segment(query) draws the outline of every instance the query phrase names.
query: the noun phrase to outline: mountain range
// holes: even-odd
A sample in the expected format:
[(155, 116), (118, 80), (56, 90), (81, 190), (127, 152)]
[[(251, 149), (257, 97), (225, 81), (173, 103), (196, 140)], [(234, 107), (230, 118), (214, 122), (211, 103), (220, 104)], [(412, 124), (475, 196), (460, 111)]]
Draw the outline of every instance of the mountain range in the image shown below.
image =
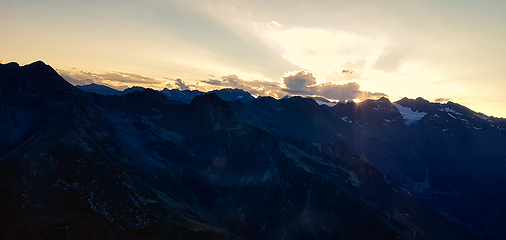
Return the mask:
[[(222, 99), (226, 101), (240, 101), (244, 103), (251, 101), (255, 98), (249, 93), (243, 90), (239, 89), (225, 89), (215, 90), (208, 92), (204, 92), (196, 90), (188, 90), (168, 89), (166, 88), (160, 91), (166, 98), (172, 100), (177, 100), (189, 104), (196, 96), (200, 95), (204, 95), (208, 93), (215, 93)], [(110, 87), (96, 84), (92, 83), (93, 84), (75, 86), (78, 88), (86, 92), (91, 92), (96, 93), (102, 95), (122, 95), (134, 92), (135, 91), (142, 91), (146, 88), (136, 86), (128, 88), (122, 91), (117, 90)]]
[(506, 175), (506, 119), (485, 116), (456, 103), (432, 103), (421, 98), (400, 100), (393, 103), (386, 98), (331, 105), (317, 104), (323, 100), (295, 96), (278, 100), (271, 97), (252, 97), (249, 93), (236, 89), (227, 89), (206, 93), (195, 91), (136, 89), (130, 92), (110, 91), (98, 85), (76, 87), (67, 82), (51, 67), (40, 61), (24, 66), (14, 63), (0, 64), (0, 236), (4, 239), (457, 239), (500, 239), (506, 235)]

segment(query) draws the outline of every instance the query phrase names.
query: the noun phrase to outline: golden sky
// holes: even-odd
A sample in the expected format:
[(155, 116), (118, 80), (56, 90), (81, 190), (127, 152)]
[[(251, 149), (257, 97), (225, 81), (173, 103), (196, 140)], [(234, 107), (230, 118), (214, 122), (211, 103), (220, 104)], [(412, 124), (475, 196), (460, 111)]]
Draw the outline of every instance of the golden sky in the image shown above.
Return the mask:
[(202, 90), (225, 87), (239, 87), (259, 95), (273, 95), (281, 98), (283, 94), (318, 95), (334, 99), (388, 96), (392, 102), (402, 97), (451, 100), (489, 115), (506, 117), (506, 100), (503, 93), (506, 89), (506, 1), (341, 1), (337, 0), (309, 1), (262, 1), (228, 0), (200, 1), (121, 0), (83, 1), (62, 0), (30, 1), (20, 0), (12, 1), (0, 0), (0, 62), (17, 62), (22, 65), (41, 60), (55, 68), (74, 84), (100, 83), (121, 88), (137, 85), (158, 89), (188, 87)]

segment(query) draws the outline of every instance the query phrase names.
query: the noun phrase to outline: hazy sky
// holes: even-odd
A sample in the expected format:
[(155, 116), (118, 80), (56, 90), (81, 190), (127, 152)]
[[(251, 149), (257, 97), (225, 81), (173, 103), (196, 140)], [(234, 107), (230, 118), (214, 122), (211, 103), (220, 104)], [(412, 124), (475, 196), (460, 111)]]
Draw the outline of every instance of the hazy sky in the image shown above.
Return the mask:
[(16, 61), (23, 65), (40, 59), (55, 68), (70, 81), (75, 84), (99, 83), (122, 87), (136, 85), (160, 89), (166, 87), (208, 90), (220, 87), (239, 87), (260, 95), (270, 94), (280, 97), (286, 94), (319, 95), (334, 99), (364, 98), (387, 96), (393, 101), (405, 96), (412, 98), (420, 96), (432, 101), (448, 99), (489, 115), (506, 117), (506, 21), (506, 1), (455, 1), (406, 0), (358, 1), (264, 1), (228, 0), (202, 1), (192, 0), (176, 1), (94, 0), (82, 1), (60, 0), (31, 1), (21, 0), (10, 1), (0, 0), (0, 62)]

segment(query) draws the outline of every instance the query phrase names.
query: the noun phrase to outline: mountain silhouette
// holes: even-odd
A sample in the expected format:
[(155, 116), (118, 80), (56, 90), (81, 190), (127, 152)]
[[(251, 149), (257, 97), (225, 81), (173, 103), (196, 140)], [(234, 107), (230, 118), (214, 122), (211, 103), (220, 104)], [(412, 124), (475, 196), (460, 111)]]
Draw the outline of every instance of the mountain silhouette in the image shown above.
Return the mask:
[[(184, 91), (144, 89), (121, 95), (103, 95), (83, 91), (66, 82), (49, 66), (40, 61), (23, 67), (13, 63), (0, 65), (0, 214), (0, 235), (7, 239), (342, 239), (496, 239), (505, 234), (504, 203), (506, 144), (506, 120), (486, 116), (455, 103), (431, 103), (423, 99), (403, 99), (394, 103), (385, 98), (357, 103), (340, 103), (332, 107), (318, 104), (312, 99), (296, 97), (278, 100), (270, 97), (255, 98), (241, 90), (226, 90), (207, 93)], [(229, 93), (227, 100), (219, 94)]]

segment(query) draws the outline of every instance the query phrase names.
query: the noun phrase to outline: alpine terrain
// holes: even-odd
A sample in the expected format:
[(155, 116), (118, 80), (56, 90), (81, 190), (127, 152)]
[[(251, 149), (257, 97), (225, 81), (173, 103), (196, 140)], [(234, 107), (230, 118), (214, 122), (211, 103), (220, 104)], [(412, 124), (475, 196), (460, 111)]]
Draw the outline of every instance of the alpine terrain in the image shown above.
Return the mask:
[(506, 233), (506, 120), (485, 116), (456, 103), (431, 103), (421, 98), (401, 100), (393, 103), (385, 98), (358, 103), (350, 102), (327, 106), (309, 98), (293, 97), (278, 100), (270, 97), (255, 97), (239, 89), (224, 89), (208, 93), (165, 89), (161, 91), (139, 88), (123, 92), (97, 85), (74, 87), (49, 66), (40, 61), (24, 66), (14, 63), (0, 64), (0, 239), (501, 239)]

